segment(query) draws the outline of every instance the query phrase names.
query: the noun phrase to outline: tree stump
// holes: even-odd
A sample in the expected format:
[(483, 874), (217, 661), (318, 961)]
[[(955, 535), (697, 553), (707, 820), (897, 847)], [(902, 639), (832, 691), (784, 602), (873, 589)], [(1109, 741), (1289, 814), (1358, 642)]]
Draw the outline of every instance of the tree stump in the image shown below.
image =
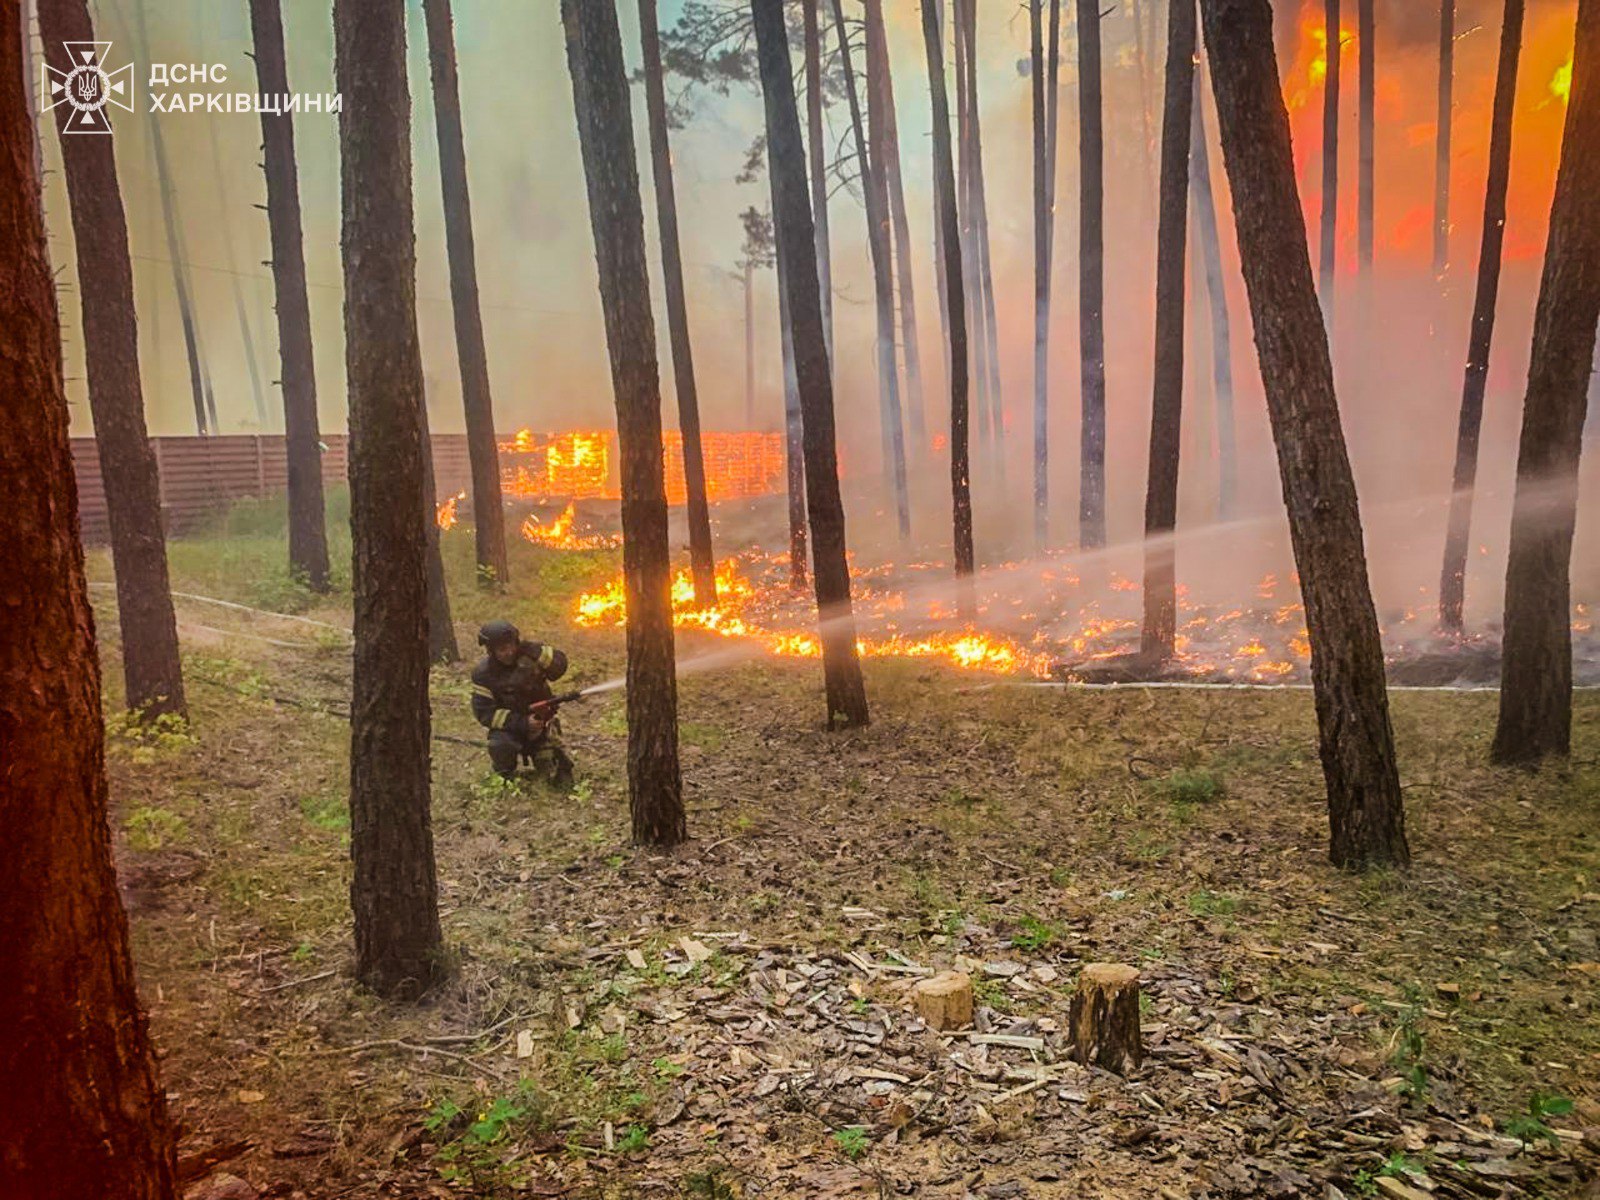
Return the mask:
[(959, 972), (945, 972), (931, 978), (920, 981), (912, 993), (917, 1012), (933, 1030), (955, 1030), (971, 1025), (973, 1018), (973, 991), (970, 976)]
[(1074, 1058), (1085, 1065), (1093, 1064), (1121, 1074), (1125, 1065), (1138, 1066), (1142, 1060), (1139, 975), (1135, 968), (1121, 964), (1093, 963), (1083, 967), (1070, 1010), (1070, 1023)]

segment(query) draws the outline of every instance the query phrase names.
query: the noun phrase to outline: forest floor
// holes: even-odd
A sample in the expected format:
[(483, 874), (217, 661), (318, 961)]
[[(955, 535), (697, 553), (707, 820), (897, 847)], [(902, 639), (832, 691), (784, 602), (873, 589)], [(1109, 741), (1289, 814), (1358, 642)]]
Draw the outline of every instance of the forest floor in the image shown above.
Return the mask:
[[(1492, 694), (1396, 693), (1393, 703), (1414, 865), (1408, 873), (1345, 874), (1332, 870), (1308, 693), (1080, 691), (1025, 688), (925, 662), (869, 661), (870, 729), (826, 734), (816, 663), (766, 660), (683, 678), (679, 686), (690, 843), (670, 854), (630, 847), (620, 692), (569, 709), (563, 723), (581, 775), (572, 795), (493, 780), (470, 717), (465, 666), (435, 671), (435, 750), (433, 825), (452, 981), (421, 1005), (384, 1004), (352, 983), (348, 891), (348, 649), (338, 632), (179, 600), (193, 727), (139, 736), (112, 718), (109, 754), (120, 867), (140, 976), (185, 1154), (243, 1138), (252, 1147), (224, 1167), (270, 1196), (868, 1197), (1551, 1196), (1597, 1194), (1600, 1112), (1600, 695), (1579, 696), (1573, 765), (1527, 775), (1484, 765), (1495, 712)], [(510, 601), (470, 588), (470, 531), (446, 535), (462, 647), (491, 609), (568, 648), (579, 685), (621, 674), (621, 634), (573, 629), (567, 615), (575, 591), (613, 574), (617, 556), (515, 548)], [(172, 543), (175, 589), (349, 626), (348, 591), (314, 601), (285, 580), (271, 520), (241, 514), (212, 536)], [(1060, 1040), (1078, 964), (1109, 959), (1141, 968), (1147, 1059), (1126, 1078), (1070, 1064)], [(907, 991), (925, 971), (971, 970), (980, 1007), (973, 1032), (932, 1033), (913, 1016)], [(97, 588), (110, 713), (120, 690), (114, 616)], [(91, 579), (109, 579), (107, 559), (91, 557)]]

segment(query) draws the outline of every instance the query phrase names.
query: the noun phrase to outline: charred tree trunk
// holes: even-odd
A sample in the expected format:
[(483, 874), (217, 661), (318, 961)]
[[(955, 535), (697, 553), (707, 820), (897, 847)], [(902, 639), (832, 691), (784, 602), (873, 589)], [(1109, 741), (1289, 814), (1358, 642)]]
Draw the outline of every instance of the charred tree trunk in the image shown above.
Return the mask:
[(1507, 569), (1501, 693), (1492, 759), (1499, 764), (1531, 764), (1550, 756), (1566, 757), (1570, 753), (1572, 698), (1570, 563), (1576, 517), (1579, 460), (1600, 307), (1600, 0), (1580, 0), (1570, 95), (1536, 319), (1520, 442)]
[(1506, 0), (1491, 122), (1489, 161), (1477, 282), (1459, 422), (1440, 590), (1439, 620), (1444, 630), (1459, 631), (1463, 628), (1465, 578), (1482, 419), (1502, 263), (1513, 128), (1513, 116), (1525, 7), (1524, 0)]
[(1275, 61), (1270, 0), (1202, 0), (1204, 27), (1245, 277), (1309, 632), (1322, 764), (1328, 790), (1333, 864), (1347, 868), (1408, 863), (1409, 852), (1385, 688), (1383, 654), (1367, 574), (1356, 491), (1340, 424), (1326, 333), (1321, 323), (1294, 173), (1289, 124)]
[(509, 578), (503, 502), (490, 380), (480, 304), (451, 6), (450, 0), (423, 0), (426, 25), (440, 164), (453, 313), (472, 481), (476, 561), (479, 584), (504, 585)]
[(1357, 0), (1358, 22), (1358, 260), (1362, 289), (1370, 289), (1374, 258), (1375, 236), (1375, 91), (1376, 85), (1374, 0)]
[(893, 81), (880, 0), (871, 0), (866, 9), (869, 90), (878, 96), (877, 110), (882, 116), (881, 129), (874, 119), (873, 137), (880, 140), (897, 282), (902, 355), (906, 374), (905, 407), (908, 411), (912, 440), (919, 454), (926, 451), (927, 439), (924, 392), (908, 217), (903, 184)]
[(665, 847), (680, 844), (687, 836), (679, 762), (674, 643), (671, 617), (668, 518), (663, 470), (659, 380), (628, 84), (615, 6), (586, 0), (562, 0), (561, 8), (586, 181), (615, 400), (620, 450), (626, 599), (628, 767), (634, 842)]
[(976, 47), (976, 0), (967, 0), (965, 11), (967, 26), (966, 68), (968, 73), (967, 102), (971, 143), (974, 257), (978, 273), (974, 281), (977, 288), (976, 301), (981, 304), (981, 322), (985, 344), (986, 383), (990, 406), (990, 421), (999, 469), (1004, 472), (1004, 459), (999, 450), (1004, 440), (1004, 403), (999, 361), (997, 314), (993, 284), (984, 174)]
[(1339, 150), (1339, 115), (1342, 52), (1340, 0), (1324, 0), (1325, 53), (1326, 67), (1324, 90), (1321, 183), (1320, 252), (1318, 283), (1320, 304), (1326, 328), (1331, 339), (1334, 333), (1336, 293)]
[[(11, 493), (0, 515), (8, 562), (0, 587), (0, 602), (13, 617), (0, 628), (0, 728), (5, 729), (5, 839), (0, 855), (0, 1018), (6, 1031), (0, 1054), (0, 1168), (7, 1197), (24, 1200), (106, 1196), (127, 1200), (176, 1200), (175, 1140), (135, 985), (126, 918), (117, 889), (108, 821), (99, 670), (80, 542), (53, 276), (49, 268), (21, 54), (17, 0), (0, 2), (0, 304), (6, 349), (0, 361), (0, 471)], [(89, 29), (86, 8), (45, 0), (46, 46), (64, 54), (57, 33)], [(100, 143), (109, 166), (112, 138), (63, 138)], [(122, 209), (114, 186), (96, 197), (115, 200), (119, 222)]]
[(1455, 0), (1440, 0), (1440, 30), (1435, 185), (1433, 268), (1436, 276), (1442, 276), (1448, 264), (1450, 224), (1451, 147), (1453, 116), (1454, 30)]
[(1225, 522), (1234, 518), (1237, 501), (1237, 456), (1229, 305), (1223, 275), (1217, 212), (1211, 176), (1209, 148), (1203, 112), (1204, 87), (1197, 74), (1192, 118), (1191, 189), (1193, 195), (1195, 236), (1200, 246), (1206, 281), (1211, 344), (1219, 480), (1218, 497), (1218, 518)]
[[(835, 363), (827, 174), (827, 152), (825, 144), (824, 103), (819, 0), (802, 0), (804, 39), (804, 63), (807, 104), (807, 146), (810, 170), (811, 199), (820, 296), (826, 347), (831, 369)], [(792, 483), (801, 465), (798, 458), (798, 407), (793, 420), (790, 474)], [(805, 576), (802, 552), (799, 576), (790, 580), (794, 586), (804, 587)], [(804, 546), (803, 493), (800, 497), (801, 532), (801, 550)], [(791, 551), (795, 527), (791, 524)], [(803, 489), (803, 471), (798, 477)]]
[(351, 770), (351, 897), (354, 916), (357, 978), (381, 996), (411, 999), (423, 994), (444, 975), (430, 811), (428, 529), (434, 514), (429, 500), (424, 389), (416, 320), (410, 116), (405, 57), (404, 0), (334, 0), (336, 84), (351, 114), (340, 121), (343, 261), (348, 402), (354, 622)]
[[(262, 112), (261, 116), (268, 214), (280, 349), (288, 486), (290, 571), (320, 593), (329, 588), (329, 560), (315, 378), (292, 115)], [(265, 96), (289, 93), (280, 0), (250, 0), (250, 10), (259, 92)]]
[(751, 0), (766, 118), (770, 169), (776, 206), (774, 216), (781, 284), (787, 292), (803, 423), (807, 502), (810, 516), (815, 590), (818, 604), (829, 727), (865, 725), (870, 719), (857, 650), (846, 555), (845, 522), (837, 475), (832, 385), (823, 331), (802, 145), (782, 0)]
[(691, 567), (697, 607), (710, 608), (717, 603), (714, 563), (696, 380), (693, 364), (671, 158), (655, 0), (638, 0), (653, 174), (656, 196), (668, 322), (684, 460)]
[[(187, 713), (180, 654), (168, 573), (157, 463), (146, 429), (138, 355), (133, 280), (126, 219), (116, 173), (114, 137), (61, 133), (60, 140), (77, 256), (89, 397), (110, 522), (127, 706), (146, 717)], [(39, 13), (47, 65), (62, 78), (73, 70), (64, 42), (94, 43), (94, 33), (85, 0), (42, 0)], [(56, 109), (59, 131), (77, 110), (64, 104)]]
[(861, 110), (841, 0), (833, 0), (835, 26), (865, 201), (873, 275), (877, 326), (876, 347), (880, 397), (880, 425), (884, 469), (892, 487), (899, 537), (904, 540), (910, 537), (910, 511), (907, 485), (904, 434), (895, 351), (894, 293), (886, 192), (882, 167), (870, 150)]
[(1104, 335), (1104, 245), (1103, 228), (1104, 152), (1102, 114), (1100, 14), (1096, 3), (1077, 4), (1080, 111), (1080, 314), (1081, 410), (1079, 536), (1081, 549), (1101, 548), (1106, 543), (1106, 389)]
[(1195, 0), (1170, 0), (1162, 129), (1155, 318), (1154, 378), (1145, 521), (1142, 653), (1152, 660), (1165, 661), (1173, 656), (1176, 626), (1175, 529), (1177, 514), (1185, 350), (1185, 269), (1190, 157), (1194, 99), (1196, 32)]
[(966, 618), (976, 617), (973, 579), (975, 568), (970, 487), (968, 370), (966, 308), (948, 101), (945, 82), (941, 25), (934, 5), (923, 4), (922, 17), (932, 111), (934, 186), (939, 223), (945, 248), (942, 285), (949, 317), (950, 407), (950, 437), (954, 559), (959, 607)]

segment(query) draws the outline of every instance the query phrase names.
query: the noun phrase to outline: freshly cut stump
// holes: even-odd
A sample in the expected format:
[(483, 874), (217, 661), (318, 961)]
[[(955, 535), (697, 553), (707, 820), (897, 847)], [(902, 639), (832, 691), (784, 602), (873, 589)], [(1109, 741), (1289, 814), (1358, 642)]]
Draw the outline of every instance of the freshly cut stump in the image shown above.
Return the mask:
[(1137, 1067), (1142, 1060), (1139, 973), (1134, 967), (1120, 964), (1094, 963), (1083, 967), (1070, 1010), (1070, 1023), (1075, 1059), (1086, 1065), (1093, 1064), (1120, 1074), (1127, 1065)]
[(973, 1022), (973, 991), (971, 979), (967, 974), (958, 972), (945, 972), (920, 982), (914, 987), (913, 998), (917, 1012), (933, 1030), (953, 1030), (966, 1027)]

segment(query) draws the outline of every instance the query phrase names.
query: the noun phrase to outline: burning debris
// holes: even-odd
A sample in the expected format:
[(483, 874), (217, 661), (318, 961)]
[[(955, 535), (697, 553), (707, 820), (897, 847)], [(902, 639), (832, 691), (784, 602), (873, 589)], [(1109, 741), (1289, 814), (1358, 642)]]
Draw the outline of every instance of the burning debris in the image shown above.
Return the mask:
[(467, 492), (461, 491), (437, 505), (436, 514), (436, 525), (442, 531), (454, 528), (459, 519), (458, 510), (459, 504), (466, 499)]

